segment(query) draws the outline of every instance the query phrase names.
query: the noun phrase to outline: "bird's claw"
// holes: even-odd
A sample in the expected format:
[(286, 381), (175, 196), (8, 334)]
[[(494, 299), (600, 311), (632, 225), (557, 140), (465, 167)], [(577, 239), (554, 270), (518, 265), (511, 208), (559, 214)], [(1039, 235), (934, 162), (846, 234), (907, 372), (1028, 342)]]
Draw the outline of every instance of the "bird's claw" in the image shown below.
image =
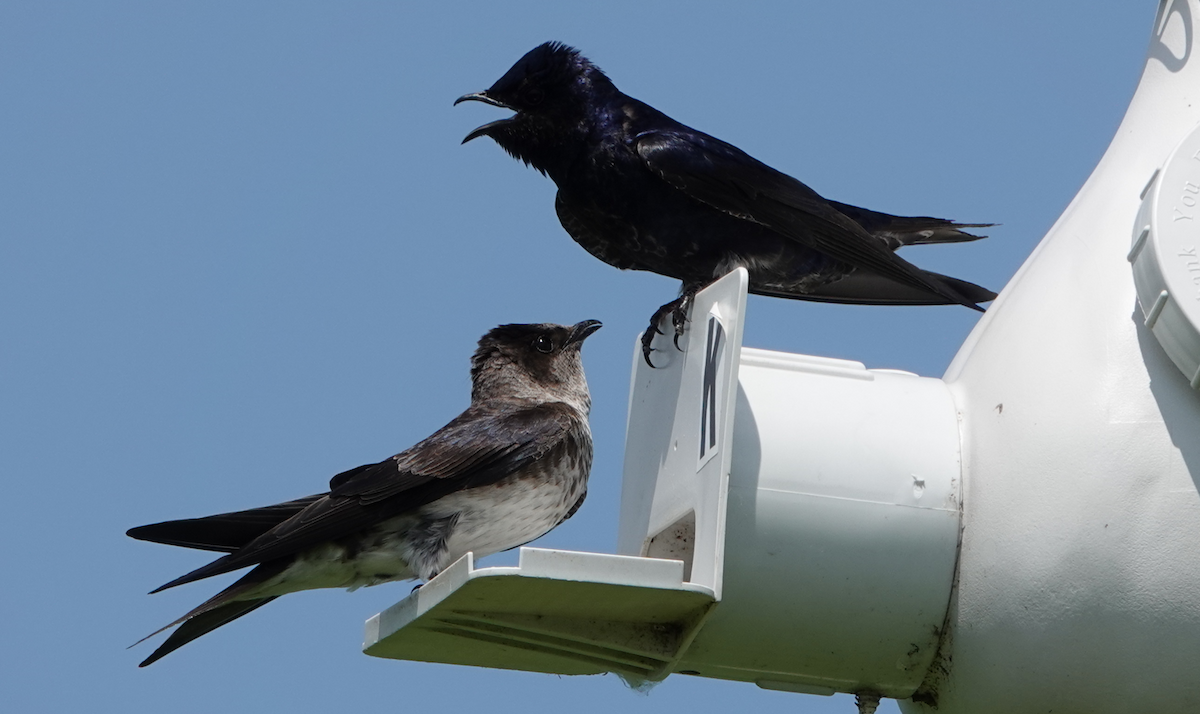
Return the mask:
[(642, 347), (643, 357), (648, 366), (655, 369), (655, 367), (650, 358), (650, 353), (656, 351), (651, 345), (654, 334), (658, 330), (647, 330), (642, 337)]
[(658, 326), (662, 319), (670, 315), (673, 332), (673, 343), (678, 350), (682, 352), (683, 348), (679, 345), (679, 339), (683, 336), (688, 320), (688, 314), (694, 295), (691, 291), (687, 291), (677, 299), (663, 305), (657, 309), (650, 319), (650, 327), (642, 334), (642, 345), (643, 357), (650, 368), (656, 368), (650, 358), (650, 353), (654, 351), (652, 344), (655, 335), (666, 335)]

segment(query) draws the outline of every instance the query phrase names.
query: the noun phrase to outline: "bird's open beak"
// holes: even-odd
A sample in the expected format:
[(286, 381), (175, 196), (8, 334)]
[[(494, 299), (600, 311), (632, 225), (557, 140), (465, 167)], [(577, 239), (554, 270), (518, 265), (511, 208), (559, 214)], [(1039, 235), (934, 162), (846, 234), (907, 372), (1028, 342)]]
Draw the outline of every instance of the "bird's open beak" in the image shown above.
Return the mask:
[[(463, 144), (481, 136), (489, 135), (491, 130), (509, 123), (515, 120), (515, 116), (487, 123), (473, 130), (462, 140)], [(503, 108), (510, 109), (514, 108), (489, 96), (485, 90), (481, 92), (468, 93), (455, 100), (454, 105), (467, 101), (477, 101)]]
[(566, 345), (580, 343), (589, 336), (598, 330), (602, 327), (602, 323), (597, 320), (585, 320), (572, 326), (570, 334), (566, 341)]

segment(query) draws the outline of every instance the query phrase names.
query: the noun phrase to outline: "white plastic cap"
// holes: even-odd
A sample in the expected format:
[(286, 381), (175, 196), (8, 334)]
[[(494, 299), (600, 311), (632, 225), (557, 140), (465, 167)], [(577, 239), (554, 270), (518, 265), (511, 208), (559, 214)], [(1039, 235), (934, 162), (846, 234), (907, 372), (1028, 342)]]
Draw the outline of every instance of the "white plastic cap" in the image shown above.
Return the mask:
[(1145, 321), (1168, 355), (1189, 380), (1193, 389), (1200, 389), (1200, 126), (1197, 126), (1171, 154), (1162, 168), (1154, 174), (1143, 193), (1143, 201), (1133, 227), (1133, 244), (1129, 255), (1139, 302)]

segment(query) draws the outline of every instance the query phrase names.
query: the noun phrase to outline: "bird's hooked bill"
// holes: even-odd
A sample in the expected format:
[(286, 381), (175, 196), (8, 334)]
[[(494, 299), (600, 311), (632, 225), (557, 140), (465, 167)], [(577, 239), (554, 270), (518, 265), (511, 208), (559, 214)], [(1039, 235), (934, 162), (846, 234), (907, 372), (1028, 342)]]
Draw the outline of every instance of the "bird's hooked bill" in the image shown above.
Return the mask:
[[(454, 101), (454, 105), (467, 101), (477, 101), (515, 111), (512, 107), (489, 96), (486, 91), (464, 94)], [(509, 123), (515, 119), (515, 116), (490, 122), (473, 130), (461, 141), (464, 144), (478, 137), (488, 135), (491, 130)]]
[(572, 326), (571, 331), (567, 339), (567, 344), (581, 343), (582, 341), (602, 327), (602, 323), (598, 320), (590, 319), (578, 323)]

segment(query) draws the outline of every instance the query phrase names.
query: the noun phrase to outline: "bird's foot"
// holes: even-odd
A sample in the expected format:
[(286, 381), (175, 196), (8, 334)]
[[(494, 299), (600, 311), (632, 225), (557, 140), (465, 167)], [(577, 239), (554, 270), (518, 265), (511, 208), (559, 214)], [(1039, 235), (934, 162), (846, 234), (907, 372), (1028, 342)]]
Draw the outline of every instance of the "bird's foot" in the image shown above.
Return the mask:
[(678, 342), (679, 338), (683, 335), (688, 321), (688, 313), (690, 309), (695, 295), (695, 291), (685, 291), (684, 294), (670, 304), (675, 306), (671, 311), (672, 323), (674, 330), (673, 342), (678, 351), (683, 351)]
[(678, 342), (680, 337), (684, 334), (688, 318), (687, 314), (692, 304), (696, 290), (685, 289), (680, 297), (659, 307), (651, 317), (649, 326), (641, 337), (644, 361), (652, 368), (656, 368), (650, 357), (650, 353), (656, 350), (651, 345), (655, 336), (664, 334), (659, 328), (659, 324), (666, 316), (670, 315), (673, 329), (673, 342), (676, 348), (683, 351)]

